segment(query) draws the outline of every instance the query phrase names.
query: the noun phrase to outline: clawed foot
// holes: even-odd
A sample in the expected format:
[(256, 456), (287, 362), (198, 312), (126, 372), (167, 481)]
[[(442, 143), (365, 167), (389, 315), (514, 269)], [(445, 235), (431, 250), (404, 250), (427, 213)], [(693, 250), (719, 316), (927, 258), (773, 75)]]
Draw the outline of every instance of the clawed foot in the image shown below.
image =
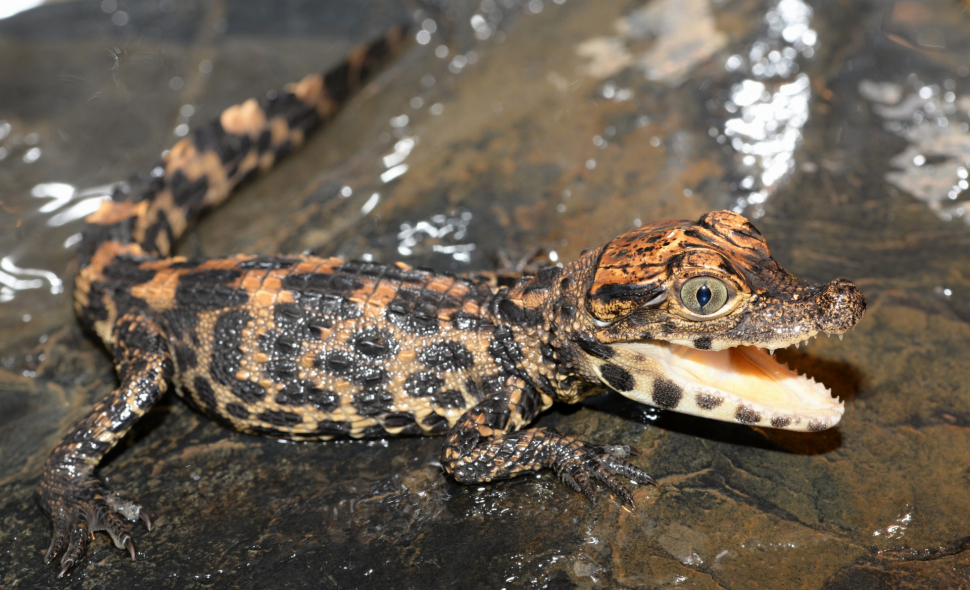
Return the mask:
[(654, 479), (638, 468), (626, 462), (629, 457), (640, 455), (635, 449), (626, 445), (608, 445), (596, 446), (576, 441), (555, 463), (554, 467), (561, 480), (574, 491), (583, 493), (591, 502), (595, 502), (595, 481), (599, 481), (620, 498), (624, 504), (634, 507), (632, 496), (616, 476), (624, 476), (638, 483), (657, 485)]
[(127, 550), (134, 561), (136, 552), (128, 524), (120, 518), (119, 513), (131, 521), (141, 520), (151, 531), (151, 521), (140, 505), (106, 489), (100, 481), (90, 477), (79, 482), (60, 478), (45, 476), (39, 489), (40, 503), (52, 520), (54, 531), (51, 543), (45, 557), (45, 563), (50, 563), (66, 544), (66, 548), (60, 560), (60, 576), (64, 576), (83, 554), (89, 539), (96, 531), (105, 531), (110, 535), (116, 547)]

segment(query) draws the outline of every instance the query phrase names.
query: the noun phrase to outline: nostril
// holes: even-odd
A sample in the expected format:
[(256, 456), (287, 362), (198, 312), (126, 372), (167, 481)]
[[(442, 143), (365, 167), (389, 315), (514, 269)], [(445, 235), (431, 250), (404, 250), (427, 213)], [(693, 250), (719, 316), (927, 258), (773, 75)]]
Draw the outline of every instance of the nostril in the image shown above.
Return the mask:
[(863, 317), (866, 307), (866, 301), (862, 294), (852, 282), (844, 279), (836, 279), (826, 285), (815, 298), (819, 313), (816, 321), (820, 329), (827, 333), (841, 334), (854, 326)]

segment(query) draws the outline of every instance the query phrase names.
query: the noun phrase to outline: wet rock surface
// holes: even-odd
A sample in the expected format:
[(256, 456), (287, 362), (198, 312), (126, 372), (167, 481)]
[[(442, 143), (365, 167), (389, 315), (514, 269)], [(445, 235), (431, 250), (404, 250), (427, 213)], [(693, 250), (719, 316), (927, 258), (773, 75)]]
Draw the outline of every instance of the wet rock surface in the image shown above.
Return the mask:
[[(0, 20), (0, 560), (0, 588), (298, 587), (335, 588), (954, 588), (968, 585), (970, 434), (970, 228), (964, 220), (970, 138), (970, 19), (960, 3), (856, 3), (728, 0), (721, 2), (505, 1), (404, 6), (395, 2), (105, 2), (61, 1)], [(828, 339), (776, 353), (790, 365), (828, 384), (848, 407), (838, 428), (815, 435), (763, 430), (681, 416), (605, 395), (577, 407), (556, 407), (537, 421), (590, 441), (631, 444), (660, 486), (635, 488), (636, 511), (624, 509), (604, 493), (594, 506), (547, 474), (482, 486), (461, 486), (443, 476), (436, 462), (441, 440), (431, 438), (293, 443), (240, 435), (202, 418), (173, 395), (166, 396), (102, 464), (101, 476), (145, 505), (156, 526), (150, 533), (135, 527), (138, 561), (132, 562), (101, 533), (66, 579), (42, 564), (51, 528), (33, 498), (41, 464), (65, 431), (116, 384), (108, 356), (74, 323), (70, 302), (72, 242), (85, 212), (108, 185), (149, 167), (188, 128), (233, 104), (336, 62), (349, 48), (420, 9), (415, 43), (301, 152), (246, 189), (182, 240), (181, 254), (302, 252), (426, 265), (450, 271), (496, 268), (498, 254), (517, 261), (541, 248), (551, 260), (567, 260), (640, 223), (732, 207), (752, 218), (785, 268), (812, 281), (852, 278), (870, 301), (867, 316), (843, 341)]]

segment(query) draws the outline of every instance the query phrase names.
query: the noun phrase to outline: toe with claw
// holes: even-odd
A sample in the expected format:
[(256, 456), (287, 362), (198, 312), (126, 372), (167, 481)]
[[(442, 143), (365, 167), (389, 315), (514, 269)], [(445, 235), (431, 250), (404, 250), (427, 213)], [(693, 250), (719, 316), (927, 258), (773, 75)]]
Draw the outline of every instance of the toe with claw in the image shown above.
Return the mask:
[(625, 461), (628, 457), (640, 455), (634, 448), (624, 445), (608, 445), (598, 446), (580, 443), (570, 447), (555, 463), (554, 467), (561, 480), (570, 488), (585, 495), (591, 502), (595, 502), (595, 482), (599, 482), (620, 498), (623, 504), (634, 507), (634, 501), (626, 486), (617, 477), (626, 477), (637, 483), (656, 485), (656, 481), (645, 472)]
[(53, 526), (53, 536), (45, 557), (45, 563), (49, 563), (61, 553), (59, 576), (64, 576), (79, 560), (84, 553), (88, 542), (96, 531), (106, 531), (116, 547), (127, 551), (132, 559), (136, 559), (136, 551), (129, 525), (120, 517), (122, 516), (133, 522), (140, 520), (151, 530), (151, 521), (141, 506), (105, 488), (100, 481), (90, 476), (74, 479), (44, 475), (39, 491), (40, 503), (51, 519)]

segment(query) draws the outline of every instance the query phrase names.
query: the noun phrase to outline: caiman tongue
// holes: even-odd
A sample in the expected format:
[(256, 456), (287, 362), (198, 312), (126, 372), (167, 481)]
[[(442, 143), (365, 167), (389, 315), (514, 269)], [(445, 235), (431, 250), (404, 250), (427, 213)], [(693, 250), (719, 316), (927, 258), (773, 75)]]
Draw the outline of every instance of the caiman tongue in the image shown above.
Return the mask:
[[(765, 350), (750, 346), (743, 346), (717, 351), (705, 351), (655, 340), (612, 343), (616, 355), (609, 361), (626, 369), (633, 375), (633, 389), (620, 392), (635, 401), (684, 413), (721, 420), (800, 431), (818, 431), (837, 425), (844, 412), (843, 403), (832, 396), (828, 388), (808, 377), (800, 375), (774, 360)], [(599, 371), (607, 384), (609, 379), (600, 365)]]

